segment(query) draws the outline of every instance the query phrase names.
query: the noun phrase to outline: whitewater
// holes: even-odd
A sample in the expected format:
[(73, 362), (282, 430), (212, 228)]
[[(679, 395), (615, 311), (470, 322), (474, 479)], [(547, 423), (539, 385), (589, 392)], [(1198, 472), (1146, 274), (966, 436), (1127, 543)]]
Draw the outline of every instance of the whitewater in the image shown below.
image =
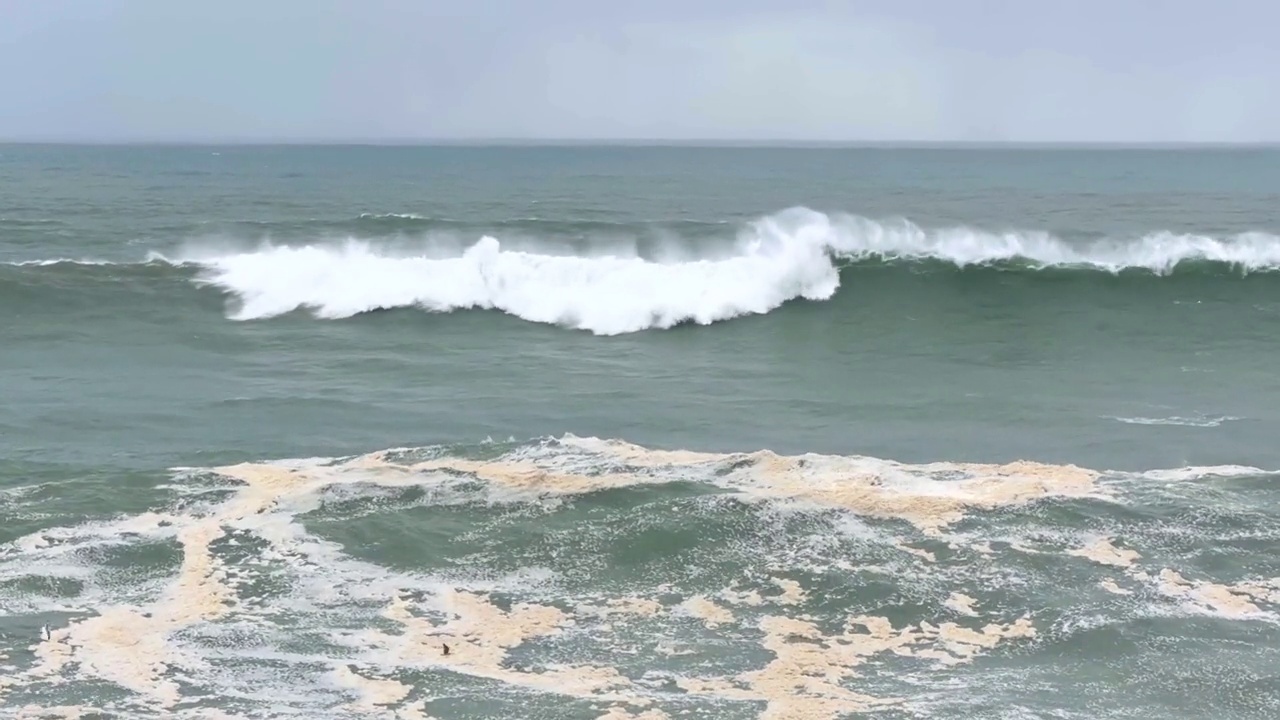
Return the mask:
[[(1139, 272), (1165, 277), (1186, 266), (1207, 265), (1242, 274), (1280, 270), (1280, 236), (1259, 230), (1224, 237), (1156, 231), (1136, 236), (1067, 241), (1046, 231), (990, 231), (960, 226), (927, 229), (903, 218), (883, 220), (795, 207), (740, 224), (732, 238), (694, 239), (668, 235), (656, 247), (641, 252), (638, 243), (591, 237), (585, 245), (554, 237), (502, 239), (488, 233), (471, 240), (453, 234), (428, 233), (416, 239), (326, 238), (299, 243), (186, 241), (177, 251), (149, 251), (146, 262), (197, 268), (195, 283), (227, 293), (230, 320), (262, 320), (305, 309), (318, 319), (339, 319), (379, 310), (416, 308), (437, 314), (469, 309), (497, 310), (525, 320), (611, 336), (690, 323), (706, 325), (743, 316), (766, 314), (791, 301), (829, 301), (841, 287), (840, 268), (862, 262), (937, 264), (954, 269), (993, 267), (1009, 270), (1082, 270), (1108, 273)], [(17, 265), (111, 264), (103, 260), (23, 260)]]

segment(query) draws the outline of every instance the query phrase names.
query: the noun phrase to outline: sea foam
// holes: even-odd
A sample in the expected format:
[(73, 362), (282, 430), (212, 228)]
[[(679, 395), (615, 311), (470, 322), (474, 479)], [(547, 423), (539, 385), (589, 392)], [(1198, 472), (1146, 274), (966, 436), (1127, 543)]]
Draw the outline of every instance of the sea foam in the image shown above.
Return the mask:
[[(1165, 534), (1202, 506), (1153, 503), (1147, 523), (1107, 511), (1167, 484), (1155, 479), (1176, 473), (1189, 482), (1254, 472), (1240, 467), (1176, 468), (1129, 475), (1038, 462), (913, 464), (866, 456), (657, 449), (620, 440), (567, 435), (519, 443), (479, 460), (442, 447), (400, 448), (354, 456), (244, 462), (221, 467), (175, 469), (176, 485), (219, 492), (200, 503), (179, 495), (151, 512), (73, 526), (45, 527), (0, 546), (0, 577), (50, 577), (50, 564), (70, 559), (89, 572), (71, 599), (51, 584), (0, 587), (5, 607), (21, 607), (26, 627), (49, 621), (49, 631), (33, 638), (0, 637), (0, 651), (14, 653), (0, 684), (0, 716), (49, 717), (56, 701), (91, 699), (109, 706), (83, 709), (81, 715), (217, 718), (204, 701), (278, 717), (309, 715), (420, 718), (463, 702), (553, 703), (574, 716), (659, 719), (730, 710), (744, 716), (833, 720), (883, 708), (953, 717), (989, 697), (982, 678), (1017, 672), (1016, 682), (1080, 683), (1068, 674), (1088, 630), (1150, 617), (1211, 617), (1228, 633), (1268, 630), (1280, 620), (1280, 577), (1242, 573)], [(661, 545), (633, 553), (655, 526), (631, 524), (636, 506), (566, 515), (563, 500), (619, 489), (693, 485), (736, 502), (705, 502), (671, 522), (734, 520), (722, 545), (711, 531), (673, 560)], [(373, 563), (364, 533), (322, 537), (303, 520), (319, 510), (349, 520), (356, 507), (322, 509), (336, 490), (373, 503), (389, 529), (409, 519), (396, 513), (424, 505), (442, 511), (412, 533), (426, 555), (467, 561), (421, 566)], [(550, 522), (529, 524), (530, 553), (513, 552), (510, 515), (474, 514), (475, 507), (501, 505), (546, 510)], [(98, 550), (106, 544), (153, 552), (160, 542), (177, 544), (169, 561), (126, 574)], [(868, 537), (851, 545), (814, 542), (840, 535), (819, 516), (873, 520)], [(1130, 646), (1114, 661), (1139, 668), (1168, 649)], [(598, 570), (625, 547), (632, 564), (624, 585)], [(775, 509), (799, 501), (809, 519), (780, 533)], [(1270, 542), (1276, 528), (1260, 513), (1249, 513), (1249, 530)], [(456, 551), (431, 536), (441, 518), (447, 535), (465, 527)], [(444, 507), (460, 494), (471, 508), (447, 515)], [(1203, 526), (1204, 544), (1222, 543), (1222, 532)], [(1034, 653), (1032, 665), (1010, 661), (1008, 653)], [(555, 542), (569, 534), (594, 538), (588, 544)], [(705, 568), (722, 563), (737, 568), (726, 576)], [(389, 500), (381, 490), (418, 490)], [(1217, 698), (1236, 689), (1207, 685)], [(1044, 512), (1045, 505), (1069, 505), (1068, 512)], [(687, 573), (666, 564), (693, 562)], [(652, 495), (635, 499), (653, 511)]]

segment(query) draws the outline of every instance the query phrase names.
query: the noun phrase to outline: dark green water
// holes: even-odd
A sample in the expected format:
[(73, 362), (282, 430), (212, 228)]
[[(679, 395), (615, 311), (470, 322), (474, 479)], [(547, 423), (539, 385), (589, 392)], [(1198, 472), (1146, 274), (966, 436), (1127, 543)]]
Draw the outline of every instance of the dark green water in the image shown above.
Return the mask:
[[(1280, 151), (663, 148), (84, 147), (0, 145), (0, 656), (0, 714), (72, 704), (112, 717), (276, 717), (599, 718), (621, 700), (648, 699), (621, 717), (843, 717), (846, 710), (897, 718), (1268, 718), (1280, 713), (1280, 520), (1272, 471), (1279, 470)], [(837, 648), (847, 620), (865, 614), (903, 626), (1004, 627), (1026, 615), (1036, 632), (981, 648), (934, 637), (864, 655), (800, 659), (778, 689), (748, 672), (787, 664), (768, 634), (774, 617), (813, 622), (817, 636), (777, 641)], [(552, 441), (565, 435), (700, 452), (847, 455), (857, 460), (622, 457)], [(521, 618), (467, 605), (453, 590), (560, 608), (555, 632), (520, 636)], [(297, 459), (305, 483), (244, 487), (245, 473), (209, 467)], [(381, 613), (402, 592), (418, 612), (460, 622), (428, 637)], [(405, 447), (437, 466), (325, 465), (325, 459)], [(345, 670), (409, 688), (385, 705), (363, 705)], [(587, 607), (625, 598), (658, 602), (662, 611), (600, 618)], [(1102, 539), (1140, 555), (1113, 565), (1070, 553)], [(688, 600), (705, 594), (733, 616), (716, 626), (690, 616)], [(611, 688), (544, 673), (612, 668), (624, 678)], [(1099, 471), (1088, 492), (1072, 490), (1062, 464)], [(928, 463), (1008, 463), (1019, 459), (1052, 466), (1005, 471)], [(689, 693), (688, 678), (718, 679), (739, 689)], [(893, 701), (878, 709), (836, 695), (836, 688)], [(777, 602), (778, 581), (799, 582), (802, 601)], [(787, 682), (827, 674), (830, 684), (797, 692)], [(965, 663), (902, 654), (940, 647)], [(952, 592), (974, 598), (974, 615), (946, 603)], [(939, 496), (958, 514), (937, 525)], [(453, 638), (456, 654), (440, 658), (437, 639)], [(795, 489), (864, 487), (870, 495)], [(755, 605), (725, 590), (761, 592)]]

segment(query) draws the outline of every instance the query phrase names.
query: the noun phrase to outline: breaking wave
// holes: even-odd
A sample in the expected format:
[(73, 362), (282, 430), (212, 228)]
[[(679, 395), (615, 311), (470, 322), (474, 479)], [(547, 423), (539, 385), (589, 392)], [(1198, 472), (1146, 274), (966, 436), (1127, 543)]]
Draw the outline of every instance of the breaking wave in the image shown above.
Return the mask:
[[(556, 237), (498, 237), (480, 232), (470, 238), (431, 236), (413, 243), (366, 239), (261, 245), (251, 248), (199, 248), (149, 255), (147, 262), (196, 267), (195, 282), (220, 289), (233, 299), (232, 319), (253, 321), (305, 309), (321, 319), (344, 318), (374, 310), (417, 308), (433, 312), (473, 309), (498, 310), (526, 320), (613, 335), (688, 323), (707, 324), (747, 315), (767, 313), (792, 300), (825, 301), (841, 288), (841, 268), (863, 264), (904, 264), (943, 270), (983, 267), (1011, 271), (1079, 271), (1165, 275), (1197, 269), (1215, 273), (1254, 273), (1280, 270), (1280, 237), (1260, 231), (1220, 238), (1162, 231), (1135, 237), (1072, 242), (1045, 232), (992, 232), (961, 227), (927, 229), (905, 220), (877, 221), (851, 215), (827, 214), (799, 207), (744, 223), (734, 237), (672, 238), (665, 245), (643, 252), (633, 243), (621, 249)], [(66, 264), (62, 259), (23, 263), (42, 266)]]

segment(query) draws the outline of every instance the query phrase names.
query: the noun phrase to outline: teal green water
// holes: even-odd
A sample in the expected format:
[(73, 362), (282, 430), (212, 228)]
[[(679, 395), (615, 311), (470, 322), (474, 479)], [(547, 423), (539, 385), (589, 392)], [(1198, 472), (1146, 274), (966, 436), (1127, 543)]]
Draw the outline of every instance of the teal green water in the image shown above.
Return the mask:
[[(110, 717), (343, 717), (528, 718), (675, 717), (1268, 718), (1280, 713), (1280, 518), (1276, 503), (1280, 313), (1280, 151), (1263, 149), (1127, 150), (545, 147), (92, 147), (0, 145), (0, 643), (0, 715), (73, 704)], [(888, 618), (902, 644), (858, 655), (846, 622), (861, 615)], [(954, 633), (1027, 617), (1035, 636), (964, 642)], [(602, 617), (590, 607), (627, 598), (657, 602), (660, 612)], [(346, 673), (403, 683), (382, 706), (360, 692)], [(535, 633), (519, 614), (508, 602), (557, 607), (561, 618)], [(439, 625), (430, 634), (386, 614), (397, 596)], [(1102, 539), (1139, 556), (1110, 564), (1073, 553)], [(730, 456), (669, 457), (577, 437)], [(416, 448), (400, 456), (329, 466), (327, 462), (394, 448)], [(699, 595), (733, 615), (719, 624), (697, 617)], [(771, 640), (780, 618), (814, 625)], [(287, 482), (263, 464), (289, 460), (299, 469)], [(1100, 472), (1082, 489), (1064, 465)], [(782, 602), (779, 581), (798, 582), (799, 602)], [(1047, 466), (973, 467), (1024, 460)], [(693, 692), (691, 678), (722, 684)]]

